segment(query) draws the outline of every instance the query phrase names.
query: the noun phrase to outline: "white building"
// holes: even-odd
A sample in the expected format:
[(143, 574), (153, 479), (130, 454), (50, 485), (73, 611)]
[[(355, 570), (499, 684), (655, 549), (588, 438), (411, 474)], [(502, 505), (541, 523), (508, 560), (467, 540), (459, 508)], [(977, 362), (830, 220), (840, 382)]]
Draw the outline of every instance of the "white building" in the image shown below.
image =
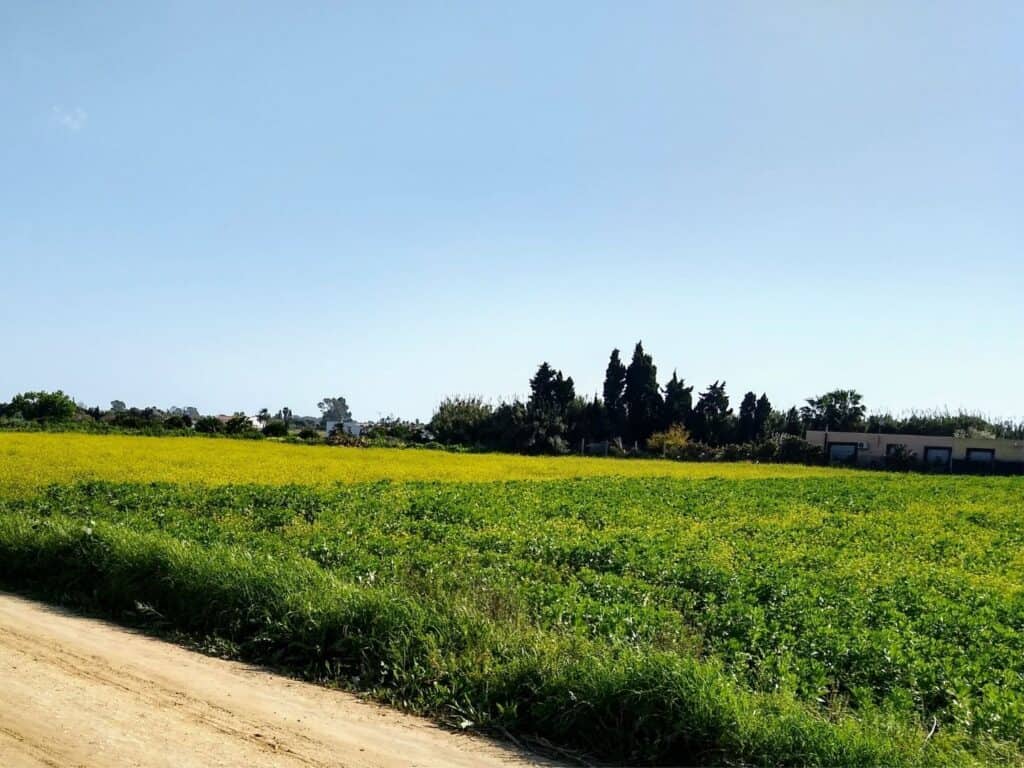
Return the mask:
[(345, 434), (354, 437), (359, 437), (361, 432), (361, 424), (353, 420), (337, 421), (339, 420), (327, 420), (325, 423), (325, 430), (328, 436), (340, 426), (340, 430)]

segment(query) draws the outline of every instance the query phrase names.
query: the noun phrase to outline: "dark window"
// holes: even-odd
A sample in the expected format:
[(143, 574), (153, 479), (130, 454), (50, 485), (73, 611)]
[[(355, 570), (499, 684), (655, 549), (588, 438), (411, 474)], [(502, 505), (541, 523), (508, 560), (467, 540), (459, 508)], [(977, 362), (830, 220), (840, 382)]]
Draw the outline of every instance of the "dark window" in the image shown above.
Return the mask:
[(926, 447), (924, 457), (925, 463), (931, 465), (949, 466), (951, 462), (951, 455), (952, 449), (948, 447)]
[(857, 443), (843, 442), (829, 443), (829, 462), (851, 463), (857, 460), (858, 448)]
[(890, 443), (886, 445), (886, 456), (891, 456), (899, 450), (906, 448), (905, 444), (897, 443)]
[(966, 452), (966, 461), (979, 464), (993, 464), (995, 459), (995, 454), (994, 449), (987, 449), (969, 448)]

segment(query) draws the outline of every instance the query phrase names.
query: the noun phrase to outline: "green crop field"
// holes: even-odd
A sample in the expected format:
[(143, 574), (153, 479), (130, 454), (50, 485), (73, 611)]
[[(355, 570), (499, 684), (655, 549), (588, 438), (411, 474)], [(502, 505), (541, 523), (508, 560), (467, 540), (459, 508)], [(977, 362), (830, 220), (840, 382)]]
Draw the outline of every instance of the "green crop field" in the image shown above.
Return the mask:
[(454, 724), (548, 744), (602, 761), (674, 764), (867, 765), (1021, 764), (1024, 747), (1024, 478), (906, 476), (791, 467), (467, 456), (414, 451), (360, 451), (213, 440), (0, 434), (0, 583), (191, 639), (213, 650), (350, 688)]

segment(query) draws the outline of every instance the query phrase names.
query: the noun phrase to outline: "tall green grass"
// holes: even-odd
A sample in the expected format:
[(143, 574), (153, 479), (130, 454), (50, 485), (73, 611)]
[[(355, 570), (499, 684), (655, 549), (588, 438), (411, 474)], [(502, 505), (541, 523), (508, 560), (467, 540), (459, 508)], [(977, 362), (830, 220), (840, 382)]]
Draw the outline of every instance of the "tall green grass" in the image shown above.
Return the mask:
[(362, 690), (412, 710), (539, 739), (615, 762), (684, 764), (837, 765), (914, 765), (1020, 761), (1021, 641), (1020, 485), (1008, 480), (866, 479), (734, 481), (611, 480), (492, 484), (378, 484), (329, 490), (116, 485), (56, 486), (34, 498), (0, 502), (0, 582), (119, 616), (129, 615), (227, 646), (237, 656)]

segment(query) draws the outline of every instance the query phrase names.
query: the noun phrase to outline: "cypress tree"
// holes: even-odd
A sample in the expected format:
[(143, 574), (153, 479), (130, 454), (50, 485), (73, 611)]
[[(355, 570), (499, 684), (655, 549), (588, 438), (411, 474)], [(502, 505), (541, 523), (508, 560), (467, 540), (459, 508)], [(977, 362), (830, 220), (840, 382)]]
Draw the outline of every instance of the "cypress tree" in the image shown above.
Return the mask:
[(803, 423), (800, 414), (795, 406), (788, 410), (785, 417), (784, 434), (795, 436), (802, 436), (804, 433)]
[(715, 381), (705, 392), (701, 393), (693, 412), (693, 433), (696, 440), (713, 445), (719, 445), (728, 441), (733, 421), (733, 413), (729, 406), (729, 398), (725, 390), (726, 382)]
[(531, 394), (527, 405), (534, 412), (560, 418), (564, 417), (569, 405), (575, 398), (574, 383), (572, 377), (564, 377), (561, 371), (553, 369), (546, 361), (539, 366), (535, 376), (530, 380)]
[(667, 429), (674, 425), (687, 426), (692, 414), (692, 396), (693, 386), (685, 387), (685, 381), (677, 378), (677, 372), (673, 371), (672, 379), (666, 385), (664, 389), (664, 405), (662, 423), (662, 428)]
[(568, 420), (570, 407), (575, 399), (574, 383), (571, 377), (564, 377), (561, 371), (554, 369), (545, 361), (539, 367), (535, 375), (530, 381), (531, 393), (526, 409), (532, 434), (529, 443), (532, 450), (560, 452), (565, 449), (564, 438), (569, 430)]
[(656, 370), (652, 357), (644, 353), (642, 342), (637, 342), (632, 360), (626, 371), (624, 400), (626, 405), (628, 432), (629, 439), (636, 441), (645, 441), (658, 427), (658, 423), (662, 414), (663, 402), (657, 381)]
[(740, 406), (737, 427), (737, 442), (744, 443), (752, 442), (756, 436), (756, 430), (755, 413), (757, 405), (757, 400), (756, 395), (752, 392), (747, 392), (744, 397)]
[(756, 404), (754, 414), (754, 440), (764, 440), (767, 436), (768, 423), (772, 413), (772, 407), (765, 393), (762, 393)]
[(624, 396), (626, 377), (626, 368), (620, 360), (620, 354), (618, 349), (613, 349), (607, 366), (603, 390), (603, 400), (608, 421), (608, 426), (612, 437), (622, 436), (626, 425), (626, 416)]

